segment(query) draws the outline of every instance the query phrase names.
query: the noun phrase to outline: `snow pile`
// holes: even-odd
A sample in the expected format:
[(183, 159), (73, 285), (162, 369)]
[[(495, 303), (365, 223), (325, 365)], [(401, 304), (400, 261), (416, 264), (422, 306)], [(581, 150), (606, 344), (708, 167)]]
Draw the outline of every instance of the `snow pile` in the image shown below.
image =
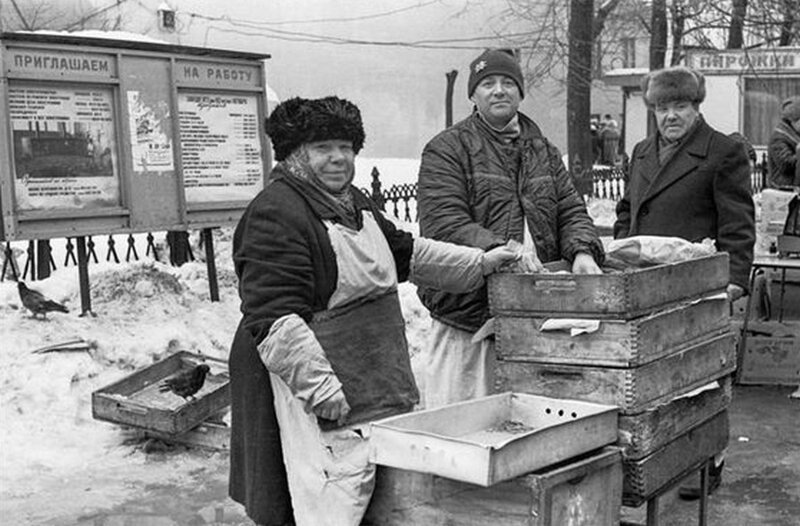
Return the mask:
[[(90, 516), (141, 496), (152, 484), (203, 484), (204, 480), (226, 478), (227, 454), (179, 449), (165, 455), (148, 454), (139, 436), (116, 425), (92, 419), (91, 393), (182, 349), (225, 359), (240, 317), (237, 285), (230, 257), (231, 228), (214, 232), (220, 301), (210, 302), (202, 247), (192, 246), (196, 261), (175, 268), (150, 260), (134, 263), (102, 263), (89, 265), (93, 315), (82, 316), (76, 267), (60, 268), (47, 280), (28, 282), (28, 286), (69, 307), (69, 314), (50, 313), (45, 320), (36, 320), (22, 307), (14, 281), (0, 281), (0, 486), (1, 514), (14, 524), (76, 524), (76, 517)], [(407, 325), (410, 351), (417, 356), (428, 324), (427, 312), (418, 301), (414, 285), (401, 284), (400, 294)], [(74, 343), (59, 352), (32, 352), (66, 342)]]

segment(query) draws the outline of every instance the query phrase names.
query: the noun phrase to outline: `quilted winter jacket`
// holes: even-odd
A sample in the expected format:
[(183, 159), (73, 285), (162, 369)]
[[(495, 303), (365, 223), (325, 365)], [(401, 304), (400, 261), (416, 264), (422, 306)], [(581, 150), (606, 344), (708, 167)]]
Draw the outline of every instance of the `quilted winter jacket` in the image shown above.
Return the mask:
[[(577, 252), (589, 252), (600, 265), (603, 259), (603, 248), (585, 206), (561, 160), (559, 152), (544, 136), (534, 121), (519, 113), (521, 134), (510, 146), (503, 143), (483, 121), (476, 111), (470, 116), (437, 135), (424, 147), (418, 181), (418, 200), (420, 233), (424, 237), (485, 249), (504, 244), (507, 240), (523, 241), (525, 219), (528, 224), (538, 255), (542, 262), (564, 259), (572, 261)], [(452, 326), (469, 331), (476, 331), (489, 317), (486, 286), (467, 294), (455, 294), (424, 287), (419, 288), (420, 298), (433, 317)]]

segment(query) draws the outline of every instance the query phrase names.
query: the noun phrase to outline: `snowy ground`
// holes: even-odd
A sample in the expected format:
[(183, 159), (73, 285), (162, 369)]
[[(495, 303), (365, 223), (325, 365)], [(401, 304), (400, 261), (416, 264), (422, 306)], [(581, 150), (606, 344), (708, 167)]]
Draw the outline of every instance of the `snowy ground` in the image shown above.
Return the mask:
[[(239, 318), (236, 282), (230, 259), (230, 230), (222, 230), (215, 241), (221, 301), (210, 303), (204, 262), (193, 262), (176, 269), (153, 261), (126, 264), (90, 264), (93, 316), (79, 317), (81, 309), (76, 267), (60, 268), (48, 279), (28, 283), (31, 287), (68, 306), (71, 312), (49, 314), (46, 321), (34, 319), (21, 305), (14, 281), (0, 282), (0, 470), (0, 515), (4, 524), (76, 524), (75, 517), (89, 516), (128, 500), (152, 484), (185, 483), (211, 466), (224, 467), (228, 459), (222, 454), (211, 455), (191, 451), (161, 456), (150, 455), (139, 436), (113, 424), (92, 419), (91, 393), (177, 351), (186, 350), (225, 359)], [(413, 285), (402, 284), (401, 298), (407, 321), (411, 352), (416, 357), (429, 322), (427, 312), (419, 303)], [(89, 342), (86, 350), (34, 353), (38, 348), (79, 339)], [(195, 246), (194, 254), (203, 253)]]

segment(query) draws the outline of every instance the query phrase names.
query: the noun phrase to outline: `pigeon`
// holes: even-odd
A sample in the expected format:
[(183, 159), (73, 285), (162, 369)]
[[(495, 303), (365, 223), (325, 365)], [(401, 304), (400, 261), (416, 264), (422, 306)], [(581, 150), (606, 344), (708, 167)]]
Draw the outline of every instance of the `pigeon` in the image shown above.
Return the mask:
[(165, 380), (159, 387), (159, 392), (171, 392), (186, 399), (191, 397), (201, 389), (204, 383), (210, 368), (207, 364), (199, 364), (190, 369), (185, 370)]
[(40, 314), (45, 320), (47, 312), (62, 312), (67, 313), (68, 309), (63, 305), (47, 298), (41, 293), (35, 290), (28, 288), (24, 282), (18, 280), (18, 292), (23, 306), (33, 313), (33, 317), (37, 318)]

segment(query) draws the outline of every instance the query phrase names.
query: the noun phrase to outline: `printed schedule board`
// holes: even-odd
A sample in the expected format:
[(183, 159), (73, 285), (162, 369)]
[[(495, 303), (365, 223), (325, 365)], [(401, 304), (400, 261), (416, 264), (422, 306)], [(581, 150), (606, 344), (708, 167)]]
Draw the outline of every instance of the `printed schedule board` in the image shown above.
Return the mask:
[(3, 241), (163, 230), (183, 230), (235, 224), (248, 202), (264, 187), (271, 161), (263, 130), (266, 105), (265, 55), (163, 44), (31, 33), (5, 33), (0, 36), (0, 63), (3, 77), (0, 86), (0, 163), (0, 206)]

